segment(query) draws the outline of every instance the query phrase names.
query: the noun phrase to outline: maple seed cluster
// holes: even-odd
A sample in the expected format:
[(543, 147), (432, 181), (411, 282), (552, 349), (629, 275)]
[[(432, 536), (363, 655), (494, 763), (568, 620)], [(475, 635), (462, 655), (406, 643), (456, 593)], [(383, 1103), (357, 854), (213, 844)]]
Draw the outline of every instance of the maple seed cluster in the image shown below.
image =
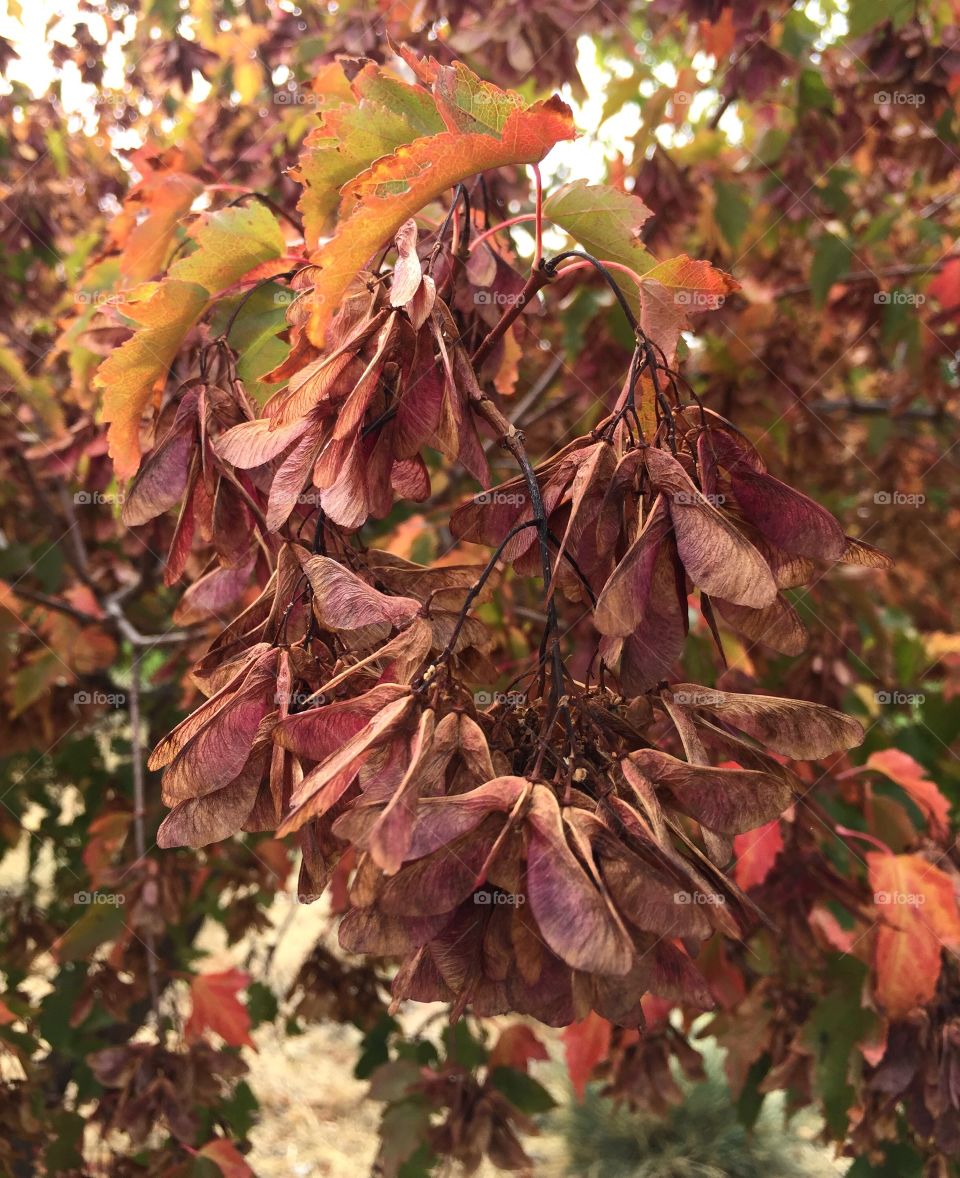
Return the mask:
[[(594, 1010), (618, 1026), (639, 1026), (646, 992), (704, 1007), (712, 1001), (691, 954), (714, 931), (740, 937), (760, 915), (725, 873), (734, 837), (778, 817), (801, 786), (787, 761), (823, 757), (861, 742), (859, 723), (822, 705), (669, 682), (688, 636), (688, 596), (695, 592), (723, 657), (719, 624), (789, 655), (804, 649), (805, 628), (782, 591), (809, 583), (836, 561), (882, 566), (886, 558), (844, 534), (829, 512), (774, 477), (736, 428), (689, 396), (671, 361), (695, 293), (735, 289), (728, 276), (685, 258), (657, 264), (642, 287), (652, 309), (642, 329), (625, 301), (637, 344), (619, 398), (597, 427), (536, 466), (497, 405), (496, 389), (511, 323), (558, 272), (556, 257), (521, 278), (488, 237), (469, 265), (472, 219), (463, 175), (438, 228), (418, 228), (408, 190), (388, 236), (371, 213), (401, 152), (355, 178), (336, 233), (291, 280), (289, 357), (266, 378), (281, 386), (258, 413), (245, 395), (223, 338), (208, 347), (199, 377), (185, 386), (123, 506), (128, 523), (143, 524), (183, 500), (169, 559), (171, 580), (180, 576), (194, 533), (213, 535), (217, 565), (188, 590), (179, 614), (228, 606), (254, 581), (261, 591), (219, 634), (193, 673), (207, 700), (159, 744), (150, 758), (171, 811), (157, 836), (162, 846), (203, 846), (245, 830), (297, 834), (303, 857), (298, 893), (318, 897), (341, 863), (355, 864), (339, 939), (348, 951), (398, 959), (394, 998), (445, 1002), (484, 1016), (516, 1011), (562, 1026)], [(416, 563), (362, 543), (361, 528), (402, 500), (420, 502), (432, 495), (428, 448), (476, 478), (486, 490), (452, 513), (453, 537), (492, 549), (486, 565)], [(569, 113), (556, 101), (528, 109), (513, 95), (503, 110), (502, 139), (469, 126), (473, 83), (464, 68), (417, 62), (419, 114), (494, 145), (475, 170), (538, 158), (567, 131)], [(544, 621), (525, 671), (504, 692), (485, 692), (498, 637), (476, 614), (506, 566), (538, 587)], [(568, 670), (560, 619), (567, 608), (592, 615), (595, 650), (585, 680)], [(517, 464), (518, 477), (492, 489), (481, 433), (492, 436)], [(371, 64), (350, 72), (348, 89), (362, 96), (380, 75)], [(424, 195), (424, 206), (449, 194), (450, 180)], [(386, 269), (365, 269), (376, 252)]]

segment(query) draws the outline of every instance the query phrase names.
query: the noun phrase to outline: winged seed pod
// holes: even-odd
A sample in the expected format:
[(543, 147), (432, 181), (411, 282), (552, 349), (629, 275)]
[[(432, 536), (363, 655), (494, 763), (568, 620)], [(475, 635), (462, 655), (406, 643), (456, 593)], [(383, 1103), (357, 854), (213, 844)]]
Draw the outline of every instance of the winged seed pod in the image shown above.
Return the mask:
[[(228, 373), (228, 394), (196, 382), (186, 386), (133, 486), (124, 517), (139, 527), (184, 499), (169, 558), (171, 579), (194, 569), (183, 610), (229, 615), (193, 674), (207, 699), (156, 747), (150, 762), (172, 811), (157, 834), (162, 846), (202, 846), (251, 829), (296, 835), (303, 853), (300, 892), (317, 897), (338, 870), (349, 891), (339, 939), (345, 950), (394, 960), (393, 1000), (442, 1001), (488, 1015), (517, 1011), (560, 1026), (595, 1012), (619, 1026), (640, 1027), (647, 994), (706, 1008), (713, 998), (695, 960), (703, 940), (744, 935), (763, 916), (726, 873), (734, 838), (778, 818), (800, 787), (789, 760), (830, 757), (861, 742), (860, 724), (822, 705), (683, 683), (682, 662), (693, 607), (713, 634), (721, 671), (728, 632), (792, 656), (802, 651), (807, 634), (787, 595), (841, 561), (877, 567), (885, 558), (845, 535), (829, 513), (770, 474), (756, 450), (727, 421), (684, 398), (669, 362), (687, 315), (671, 291), (733, 290), (729, 276), (684, 256), (655, 264), (640, 287), (642, 328), (618, 398), (597, 426), (534, 465), (520, 433), (494, 402), (518, 378), (520, 317), (557, 273), (555, 259), (522, 276), (492, 233), (470, 250), (479, 223), (462, 198), (478, 172), (537, 159), (573, 129), (561, 103), (526, 105), (520, 97), (483, 86), (462, 68), (412, 61), (419, 81), (401, 84), (370, 62), (349, 64), (338, 90), (363, 102), (396, 100), (396, 127), (417, 123), (395, 153), (362, 162), (338, 191), (322, 189), (328, 141), (308, 141), (301, 171), (312, 256), (291, 281), (288, 357), (263, 379), (278, 388), (257, 410)], [(519, 472), (452, 511), (448, 525), (460, 550), (424, 564), (369, 545), (396, 503), (439, 503), (462, 470), (486, 487), (492, 441)], [(558, 218), (582, 196), (576, 187), (555, 204)], [(347, 118), (336, 104), (322, 116), (332, 128)]]

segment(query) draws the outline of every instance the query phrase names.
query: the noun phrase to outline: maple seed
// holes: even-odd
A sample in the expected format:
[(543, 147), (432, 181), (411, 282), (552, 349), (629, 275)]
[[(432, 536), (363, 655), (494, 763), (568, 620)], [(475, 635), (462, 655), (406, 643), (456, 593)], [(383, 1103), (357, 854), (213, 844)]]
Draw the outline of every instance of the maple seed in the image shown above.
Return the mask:
[[(533, 164), (574, 133), (569, 110), (558, 100), (534, 103), (481, 82), (464, 65), (422, 60), (400, 49), (417, 81), (402, 82), (372, 62), (335, 62), (324, 75), (330, 99), (297, 167), (310, 263), (289, 276), (288, 355), (262, 379), (278, 387), (258, 408), (244, 392), (226, 339), (203, 345), (202, 378), (183, 385), (131, 487), (123, 517), (141, 528), (181, 503), (166, 566), (171, 584), (189, 569), (197, 543), (212, 538), (212, 563), (183, 595), (181, 617), (224, 616), (224, 627), (193, 671), (206, 700), (156, 747), (150, 760), (171, 811), (158, 832), (160, 846), (204, 846), (243, 831), (296, 835), (303, 853), (300, 892), (317, 897), (336, 874), (344, 908), (339, 940), (347, 951), (399, 958), (393, 1000), (443, 1001), (483, 1016), (515, 1011), (561, 1026), (587, 1015), (639, 1028), (650, 993), (706, 1009), (714, 998), (691, 955), (716, 933), (741, 937), (762, 916), (724, 871), (739, 840), (778, 820), (800, 787), (784, 758), (822, 758), (860, 743), (859, 723), (823, 705), (675, 682), (695, 592), (723, 659), (721, 623), (789, 654), (802, 650), (807, 633), (781, 589), (810, 582), (835, 560), (878, 565), (882, 557), (844, 535), (829, 513), (776, 478), (731, 425), (685, 396), (673, 360), (689, 311), (737, 289), (731, 276), (684, 255), (655, 263), (636, 236), (650, 212), (635, 196), (574, 181), (542, 204), (584, 248), (537, 260), (525, 279), (489, 230), (473, 252), (472, 177), (511, 165)], [(636, 340), (619, 393), (596, 428), (533, 464), (523, 426), (501, 412), (499, 394), (516, 384), (523, 324), (568, 259), (606, 281)], [(122, 473), (139, 465), (138, 430), (158, 373), (217, 294), (285, 253), (277, 225), (264, 209), (211, 212), (192, 229), (195, 247), (130, 314), (142, 326), (105, 362), (112, 445)], [(451, 535), (490, 552), (480, 563), (418, 562), (369, 545), (370, 522), (438, 495), (459, 469), (489, 488), (487, 449), (495, 441), (517, 473), (452, 511)], [(209, 992), (224, 990), (221, 1013), (232, 1011), (233, 978), (194, 980), (196, 1019), (216, 1020)], [(497, 679), (528, 639), (530, 658), (506, 691), (477, 690)], [(928, 784), (899, 773), (905, 787), (942, 817)], [(526, 594), (522, 625), (493, 611)], [(572, 664), (569, 627), (593, 647)], [(906, 1001), (883, 982), (879, 990), (893, 1010)], [(368, 119), (385, 134), (356, 133)]]

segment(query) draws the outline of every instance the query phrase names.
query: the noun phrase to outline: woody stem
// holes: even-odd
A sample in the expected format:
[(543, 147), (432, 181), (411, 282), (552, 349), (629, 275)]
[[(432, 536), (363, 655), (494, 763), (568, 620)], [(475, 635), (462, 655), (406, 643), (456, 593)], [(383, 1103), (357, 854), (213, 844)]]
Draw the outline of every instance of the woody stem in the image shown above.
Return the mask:
[(490, 331), (470, 358), (474, 369), (479, 369), (496, 344), (539, 291), (554, 277), (542, 263), (533, 270), (515, 301), (506, 311), (499, 321)]
[[(549, 533), (547, 515), (537, 478), (525, 450), (522, 434), (484, 394), (471, 398), (473, 409), (487, 421), (496, 432), (501, 446), (510, 451), (520, 468), (527, 486), (533, 519), (537, 526), (544, 591), (552, 584), (553, 574), (549, 546)], [(550, 725), (558, 710), (562, 715), (571, 750), (575, 748), (572, 720), (565, 698), (563, 678), (563, 666), (559, 643), (559, 627), (554, 596), (549, 594), (546, 604), (547, 625), (545, 634), (550, 648), (553, 706), (546, 719), (546, 726)]]

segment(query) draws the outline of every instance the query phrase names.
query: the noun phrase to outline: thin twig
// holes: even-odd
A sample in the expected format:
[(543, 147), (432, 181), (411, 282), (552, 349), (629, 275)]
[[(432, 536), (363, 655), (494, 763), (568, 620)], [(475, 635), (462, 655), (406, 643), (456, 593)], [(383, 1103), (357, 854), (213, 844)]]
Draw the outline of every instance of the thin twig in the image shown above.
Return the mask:
[[(936, 273), (943, 270), (948, 264), (960, 258), (959, 253), (950, 253), (931, 264), (917, 264), (893, 266), (874, 271), (869, 269), (855, 271), (843, 274), (832, 280), (832, 285), (855, 285), (873, 282), (877, 279), (890, 278), (899, 278)], [(773, 292), (773, 299), (783, 299), (810, 292), (811, 288), (810, 282), (789, 285)]]
[(48, 609), (62, 613), (85, 625), (102, 624), (104, 619), (77, 609), (68, 603), (39, 592), (23, 588), (18, 585), (14, 592), (14, 596), (42, 606)]

